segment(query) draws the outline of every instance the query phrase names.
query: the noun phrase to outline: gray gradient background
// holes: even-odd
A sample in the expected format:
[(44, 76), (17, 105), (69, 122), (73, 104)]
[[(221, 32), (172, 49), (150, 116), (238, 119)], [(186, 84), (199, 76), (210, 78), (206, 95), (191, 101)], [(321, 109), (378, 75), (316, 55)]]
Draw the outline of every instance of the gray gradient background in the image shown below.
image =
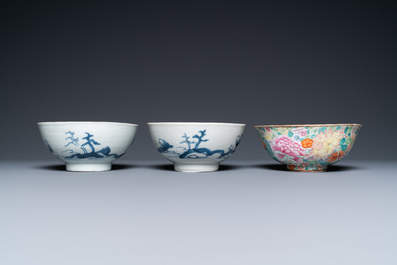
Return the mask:
[(302, 2), (288, 1), (173, 2), (167, 1), (117, 2), (100, 1), (79, 3), (78, 2), (13, 2), (2, 8), (0, 54), (1, 117), (2, 159), (47, 159), (51, 156), (45, 149), (36, 126), (37, 121), (93, 120), (98, 121), (119, 121), (136, 123), (140, 126), (133, 146), (123, 159), (162, 159), (151, 142), (146, 123), (150, 121), (214, 121), (247, 123), (246, 132), (242, 143), (231, 160), (270, 159), (265, 153), (252, 126), (259, 124), (322, 123), (360, 123), (364, 125), (349, 159), (396, 158), (395, 132), (397, 65), (396, 5), (385, 1)]
[[(396, 265), (397, 192), (395, 131), (397, 67), (396, 6), (385, 1), (325, 2), (264, 1), (224, 2), (183, 1), (107, 2), (32, 2), (16, 2), (1, 7), (0, 76), (1, 153), (0, 176), (0, 263), (8, 265), (63, 264), (173, 264), (226, 264), (230, 265), (255, 264), (325, 264)], [(258, 124), (314, 123), (335, 123), (356, 122), (364, 125), (350, 156), (324, 174), (286, 172), (284, 167), (276, 165), (265, 152), (253, 127)], [(109, 172), (85, 173), (69, 173), (44, 147), (35, 122), (60, 120), (98, 120), (133, 122), (141, 125), (132, 148)], [(147, 121), (209, 121), (242, 122), (247, 124), (245, 136), (236, 153), (216, 172), (205, 174), (176, 173), (154, 148), (146, 125)], [(388, 158), (392, 161), (373, 161)]]

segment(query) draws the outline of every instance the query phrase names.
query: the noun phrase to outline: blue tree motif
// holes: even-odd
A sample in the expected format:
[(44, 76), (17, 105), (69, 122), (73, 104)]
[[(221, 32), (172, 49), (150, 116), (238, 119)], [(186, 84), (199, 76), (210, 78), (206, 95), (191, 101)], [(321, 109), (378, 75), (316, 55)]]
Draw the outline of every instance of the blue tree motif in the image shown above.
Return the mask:
[(95, 145), (99, 145), (101, 144), (95, 141), (96, 140), (90, 139), (90, 138), (94, 136), (87, 132), (84, 132), (88, 135), (85, 137), (81, 139), (88, 141), (87, 142), (81, 145), (82, 150), (83, 148), (84, 153), (87, 153), (86, 149), (84, 147), (85, 145), (89, 145), (92, 150), (91, 153), (95, 153), (95, 149), (93, 145), (93, 144)]
[(194, 135), (193, 138), (197, 138), (199, 140), (196, 143), (195, 147), (194, 147), (195, 149), (199, 148), (199, 145), (203, 142), (209, 141), (209, 139), (202, 139), (206, 134), (206, 130), (202, 130), (204, 131), (199, 131), (200, 135), (201, 136), (197, 135)]
[(68, 145), (72, 144), (76, 146), (80, 145), (78, 143), (78, 139), (80, 138), (74, 138), (74, 134), (76, 133), (70, 131), (65, 133), (66, 134), (70, 134), (70, 136), (64, 139), (66, 140), (70, 139), (70, 142), (69, 143), (65, 145), (65, 147), (70, 146)]
[(186, 143), (188, 146), (188, 150), (191, 150), (191, 144), (197, 143), (193, 141), (191, 141), (193, 142), (189, 141), (190, 136), (189, 138), (186, 133), (181, 137), (185, 139), (186, 140), (179, 142), (182, 143)]
[[(70, 134), (70, 137), (68, 137), (64, 140), (70, 140), (70, 141), (65, 147), (71, 144), (78, 146), (85, 152), (83, 153), (75, 153), (71, 148), (61, 152), (68, 152), (72, 154), (69, 156), (64, 157), (64, 158), (71, 159), (92, 159), (108, 157), (112, 157), (116, 158), (120, 157), (125, 153), (119, 154), (111, 153), (111, 150), (109, 146), (107, 146), (98, 151), (96, 151), (94, 145), (102, 145), (91, 138), (95, 135), (93, 135), (87, 132), (84, 133), (88, 136), (81, 138), (86, 141), (86, 142), (81, 145), (77, 142), (79, 138), (74, 138), (74, 132), (69, 131), (64, 134)], [(87, 146), (87, 145), (91, 148), (91, 152), (87, 152), (86, 148), (83, 146)], [(52, 149), (49, 148), (51, 152)]]
[[(202, 130), (204, 131), (199, 131), (200, 135), (197, 134), (192, 137), (197, 139), (197, 142), (190, 142), (189, 139), (186, 134), (182, 137), (186, 139), (180, 143), (185, 143), (185, 141), (188, 145), (188, 150), (187, 150), (178, 157), (183, 158), (198, 158), (197, 155), (192, 154), (194, 153), (201, 154), (205, 156), (206, 157), (211, 156), (217, 153), (222, 157), (226, 154), (224, 150), (216, 149), (218, 150), (213, 150), (213, 151), (207, 148), (200, 148), (200, 144), (203, 142), (209, 141), (209, 139), (203, 139), (206, 134), (206, 130)], [(195, 144), (194, 148), (191, 148), (191, 144)], [(231, 153), (230, 149), (228, 153), (227, 151), (227, 154)]]

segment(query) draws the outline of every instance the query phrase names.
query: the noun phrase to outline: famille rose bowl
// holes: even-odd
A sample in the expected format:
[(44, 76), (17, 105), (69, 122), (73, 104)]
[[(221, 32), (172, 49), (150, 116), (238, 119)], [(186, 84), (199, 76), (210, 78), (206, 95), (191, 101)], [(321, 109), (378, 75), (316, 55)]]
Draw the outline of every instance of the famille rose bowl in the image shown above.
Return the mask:
[(359, 124), (312, 124), (308, 125), (263, 125), (255, 126), (259, 134), (261, 140), (266, 150), (271, 157), (277, 161), (287, 165), (287, 168), (292, 171), (325, 171), (328, 165), (334, 164), (339, 161), (349, 153), (352, 148), (359, 130), (363, 126)]
[(107, 122), (39, 122), (38, 125), (41, 135), (46, 146), (57, 158), (66, 163), (66, 170), (71, 171), (106, 171), (111, 169), (111, 163), (115, 160), (124, 155), (128, 148), (132, 143), (135, 136), (138, 125), (129, 123)]
[(227, 123), (180, 122), (150, 122), (148, 125), (153, 142), (157, 150), (167, 159), (173, 162), (175, 171), (188, 172), (209, 172), (218, 170), (219, 164), (233, 154), (241, 140), (245, 126), (245, 124)]

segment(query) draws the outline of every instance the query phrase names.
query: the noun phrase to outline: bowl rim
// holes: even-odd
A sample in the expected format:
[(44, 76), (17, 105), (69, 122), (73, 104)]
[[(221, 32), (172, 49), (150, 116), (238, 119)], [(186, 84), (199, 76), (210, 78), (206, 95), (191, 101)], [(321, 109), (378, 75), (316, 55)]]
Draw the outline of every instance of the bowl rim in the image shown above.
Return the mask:
[(338, 124), (302, 124), (284, 125), (257, 125), (253, 127), (258, 128), (276, 127), (286, 128), (299, 127), (326, 127), (345, 126), (355, 126), (362, 127), (363, 125), (355, 123), (342, 123)]
[(117, 125), (121, 125), (132, 126), (136, 127), (140, 125), (136, 124), (123, 122), (118, 122), (100, 121), (54, 121), (52, 122), (37, 122), (38, 125), (57, 125), (76, 124), (100, 124)]
[(231, 126), (246, 126), (246, 124), (240, 123), (235, 123), (217, 122), (148, 122), (147, 124), (148, 126), (155, 125), (208, 125)]

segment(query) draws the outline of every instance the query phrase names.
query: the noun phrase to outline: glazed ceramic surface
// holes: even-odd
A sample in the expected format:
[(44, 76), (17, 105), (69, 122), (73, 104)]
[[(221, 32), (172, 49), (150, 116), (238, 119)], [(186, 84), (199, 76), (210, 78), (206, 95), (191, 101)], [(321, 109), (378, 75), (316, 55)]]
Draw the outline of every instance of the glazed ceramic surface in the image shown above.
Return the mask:
[(322, 124), (317, 125), (269, 125), (255, 126), (258, 131), (260, 137), (265, 148), (271, 157), (277, 161), (286, 164), (289, 170), (298, 171), (325, 171), (328, 165), (338, 162), (349, 153), (352, 148), (361, 125), (359, 124)]
[(167, 159), (175, 163), (175, 170), (185, 172), (205, 172), (218, 170), (219, 163), (231, 156), (235, 151), (241, 140), (245, 126), (245, 124), (225, 123), (200, 123), (178, 122), (153, 122), (148, 124), (149, 130), (156, 149)]
[(38, 125), (41, 135), (46, 146), (56, 157), (66, 163), (66, 169), (69, 171), (105, 171), (111, 169), (111, 163), (115, 160), (124, 155), (128, 148), (132, 143), (135, 136), (138, 125), (126, 123), (108, 122), (40, 122)]

